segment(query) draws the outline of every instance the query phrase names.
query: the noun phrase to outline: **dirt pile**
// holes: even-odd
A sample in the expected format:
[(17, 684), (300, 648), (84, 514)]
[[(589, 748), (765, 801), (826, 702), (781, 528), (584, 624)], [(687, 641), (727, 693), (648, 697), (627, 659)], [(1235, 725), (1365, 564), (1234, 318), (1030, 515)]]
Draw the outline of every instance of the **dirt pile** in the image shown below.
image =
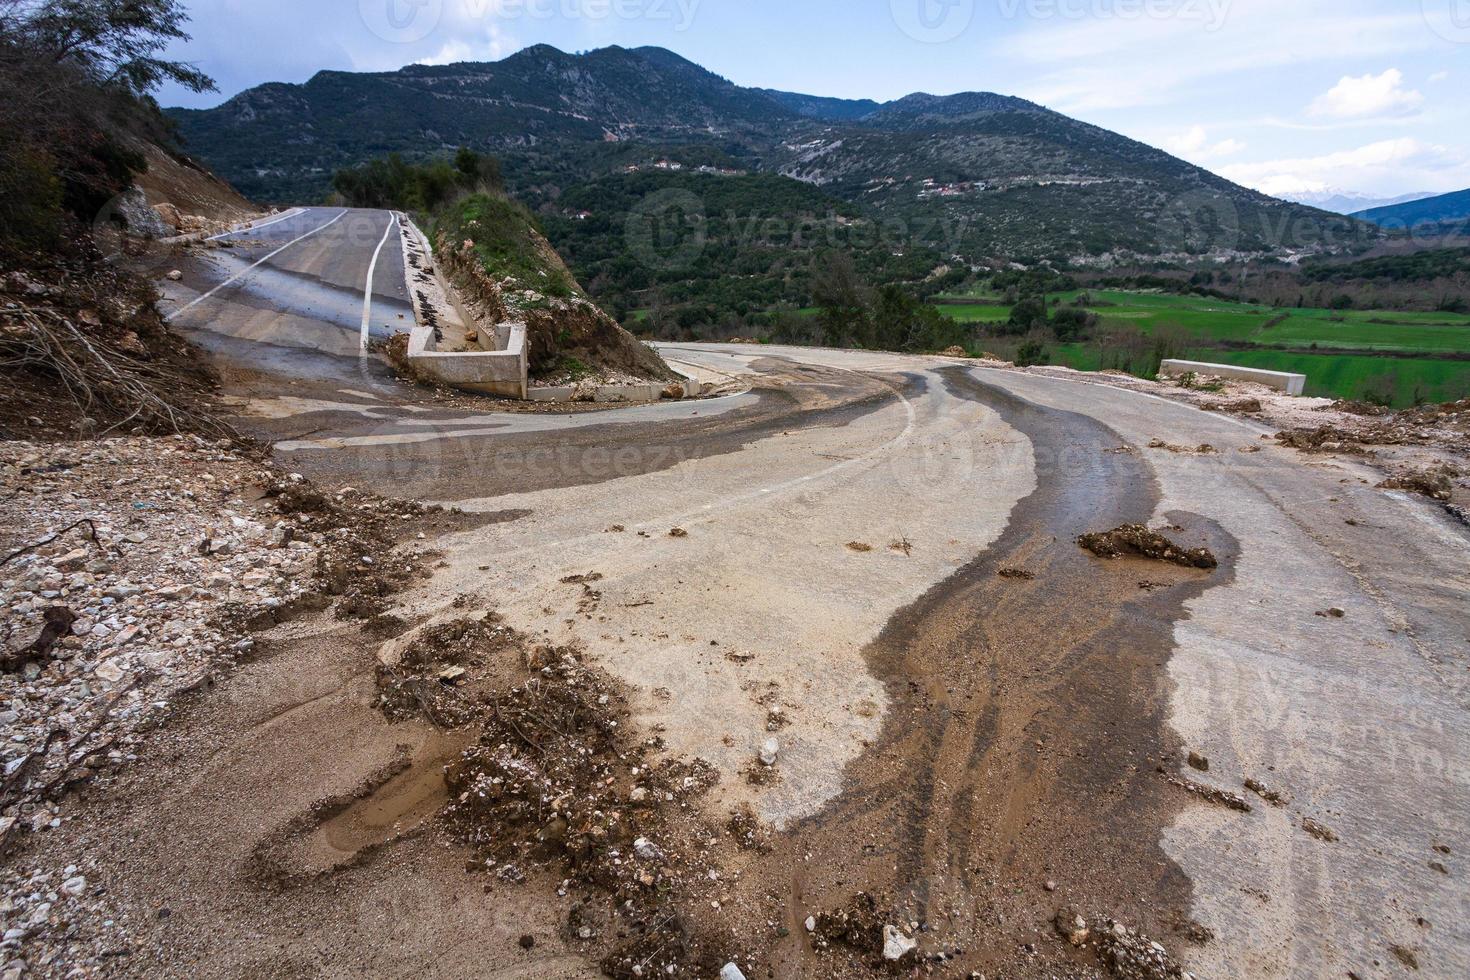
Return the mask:
[(1278, 432), (1276, 438), (1280, 444), (1306, 452), (1330, 452), (1363, 453), (1362, 443), (1368, 441), (1366, 433), (1350, 432), (1335, 425), (1322, 425), (1314, 428), (1294, 428)]
[(1081, 547), (1102, 558), (1141, 557), (1198, 569), (1212, 569), (1218, 566), (1217, 558), (1205, 547), (1190, 549), (1177, 545), (1160, 532), (1139, 524), (1129, 524), (1104, 532), (1094, 532), (1081, 535), (1076, 541)]
[(1163, 946), (1138, 932), (1112, 920), (1093, 924), (1099, 956), (1110, 973), (1121, 980), (1185, 980), (1192, 977), (1167, 951)]
[(524, 653), (525, 679), (517, 686), (484, 694), (483, 727), (475, 744), (447, 769), (446, 782), (453, 799), (446, 813), (453, 827), (478, 853), (486, 871), (517, 881), (528, 866), (548, 867), (593, 891), (568, 913), (568, 939), (589, 944), (614, 942), (600, 963), (609, 976), (715, 975), (729, 957), (712, 938), (703, 934), (689, 911), (705, 904), (692, 896), (713, 882), (707, 851), (717, 838), (696, 812), (696, 802), (717, 780), (716, 771), (700, 761), (655, 760), (661, 740), (635, 738), (625, 694), (610, 678), (585, 663), (577, 649), (539, 645)]
[(392, 663), (381, 663), (377, 669), (380, 708), (392, 722), (421, 715), (442, 728), (458, 727), (475, 721), (486, 706), (469, 684), (468, 668), (478, 666), (509, 649), (519, 649), (520, 639), (512, 630), (503, 626), (498, 615), (491, 613), (480, 619), (464, 618), (426, 628)]
[(1383, 489), (1395, 489), (1409, 491), (1436, 500), (1444, 502), (1450, 501), (1453, 495), (1455, 486), (1454, 481), (1464, 475), (1463, 471), (1450, 463), (1440, 463), (1427, 467), (1402, 470), (1378, 485)]
[(343, 619), (372, 619), (381, 615), (390, 597), (415, 578), (425, 574), (424, 555), (396, 547), (408, 531), (409, 523), (451, 514), (438, 505), (368, 495), (350, 487), (329, 494), (298, 474), (277, 475), (264, 487), (264, 495), (273, 499), (281, 512), (295, 518), (295, 527), (322, 535), (323, 546), (318, 552), (314, 570), (315, 585), (326, 605), (336, 599), (336, 616)]

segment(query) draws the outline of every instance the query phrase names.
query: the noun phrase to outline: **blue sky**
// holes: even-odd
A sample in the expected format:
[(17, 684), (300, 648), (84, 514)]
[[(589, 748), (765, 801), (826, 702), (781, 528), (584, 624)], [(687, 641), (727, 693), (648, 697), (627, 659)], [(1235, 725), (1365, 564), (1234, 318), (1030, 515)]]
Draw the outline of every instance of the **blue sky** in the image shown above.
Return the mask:
[(1470, 188), (1470, 0), (804, 0), (188, 0), (194, 38), (171, 53), (195, 62), (220, 82), (218, 96), (164, 90), (163, 104), (207, 106), (263, 81), (304, 81), (319, 69), (388, 70), (413, 62), (496, 60), (536, 42), (574, 51), (613, 44), (664, 46), (740, 84), (854, 98), (892, 99), (912, 92), (986, 90), (1021, 96), (1175, 153), (1242, 183), (1280, 194), (1344, 190), (1379, 196)]

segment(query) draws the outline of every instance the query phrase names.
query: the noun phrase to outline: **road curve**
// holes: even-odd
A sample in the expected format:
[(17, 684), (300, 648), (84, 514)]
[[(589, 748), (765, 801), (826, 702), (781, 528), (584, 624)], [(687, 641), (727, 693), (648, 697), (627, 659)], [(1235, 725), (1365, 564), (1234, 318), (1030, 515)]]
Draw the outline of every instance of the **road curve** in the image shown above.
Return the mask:
[[(593, 413), (516, 415), (470, 401), (448, 404), (397, 382), (359, 347), (365, 300), (374, 337), (406, 326), (402, 263), (385, 213), (308, 208), (190, 266), (170, 296), (176, 321), (221, 363), (244, 429), (272, 441), (285, 464), (319, 480), (519, 516), (445, 536), (435, 577), (402, 599), (406, 618), (450, 617), (455, 595), (484, 594), (516, 629), (580, 644), (637, 692), (640, 721), (660, 728), (671, 752), (710, 759), (724, 774), (713, 807), (751, 806), (784, 834), (733, 889), (791, 930), (785, 940), (754, 932), (780, 977), (809, 972), (801, 918), (850, 896), (855, 882), (887, 893), (968, 955), (966, 969), (1022, 969), (1052, 909), (1069, 903), (1145, 925), (1202, 977), (1389, 976), (1412, 957), (1426, 976), (1470, 976), (1470, 918), (1462, 857), (1470, 848), (1470, 536), (1427, 502), (1378, 488), (1366, 469), (1277, 447), (1256, 424), (1117, 388), (931, 357), (750, 345), (666, 345), (678, 358), (749, 381), (747, 395)], [(1211, 574), (1097, 561), (1072, 545), (1074, 535), (1130, 520), (1172, 525), (1181, 539), (1210, 545), (1223, 561)], [(754, 787), (739, 776), (762, 741), (772, 705), (785, 711), (780, 782)], [(185, 824), (222, 818), (251, 792), (243, 777), (233, 792), (176, 817)], [(589, 616), (563, 578), (599, 571), (600, 608)], [(382, 968), (408, 967), (432, 935), (373, 953)], [(1179, 783), (1243, 795), (1251, 812), (1222, 807)], [(1243, 788), (1248, 779), (1283, 794), (1280, 807)], [(1041, 963), (1066, 965), (1068, 952), (1044, 945)], [(1212, 453), (1147, 448), (1155, 439)], [(283, 797), (271, 820), (306, 805)], [(1185, 762), (1190, 751), (1209, 759), (1206, 773)], [(1034, 577), (1000, 578), (1012, 566)]]

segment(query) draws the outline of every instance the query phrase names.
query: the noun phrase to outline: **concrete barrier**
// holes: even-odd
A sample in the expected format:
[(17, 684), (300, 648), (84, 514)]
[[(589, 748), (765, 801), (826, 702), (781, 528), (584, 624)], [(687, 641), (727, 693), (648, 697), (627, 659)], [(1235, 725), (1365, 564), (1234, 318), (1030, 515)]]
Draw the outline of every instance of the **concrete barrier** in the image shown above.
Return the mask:
[(411, 331), (407, 357), (412, 368), (421, 375), (450, 386), (475, 392), (524, 399), (527, 395), (526, 329), (523, 323), (507, 324), (508, 345), (505, 350), (441, 351), (434, 349), (434, 329), (427, 327), (416, 327)]
[(1291, 396), (1299, 396), (1303, 394), (1307, 378), (1303, 375), (1231, 365), (1171, 359), (1162, 361), (1159, 372), (1161, 376), (1180, 376), (1191, 373), (1203, 376), (1212, 376), (1232, 380), (1254, 382), (1282, 391)]

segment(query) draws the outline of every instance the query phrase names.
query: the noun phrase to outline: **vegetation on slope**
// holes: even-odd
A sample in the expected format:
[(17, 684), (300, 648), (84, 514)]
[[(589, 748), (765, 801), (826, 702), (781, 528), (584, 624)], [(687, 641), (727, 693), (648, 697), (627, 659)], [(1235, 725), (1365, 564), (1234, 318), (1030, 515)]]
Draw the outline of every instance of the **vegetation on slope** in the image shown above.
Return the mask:
[[(151, 431), (216, 427), (198, 403), (212, 381), (185, 343), (170, 332), (156, 310), (153, 285), (105, 260), (90, 234), (100, 213), (123, 219), (128, 210), (107, 208), (146, 169), (149, 147), (167, 143), (167, 126), (147, 93), (169, 79), (202, 91), (213, 83), (191, 67), (159, 58), (167, 44), (184, 36), (185, 13), (177, 0), (52, 0), (44, 3), (4, 0), (0, 4), (0, 196), (0, 359), (0, 433), (8, 437), (77, 437), (122, 430)], [(157, 219), (144, 205), (137, 219)]]
[(456, 287), (472, 299), (479, 310), (499, 321), (515, 320), (527, 324), (530, 368), (534, 376), (599, 370), (654, 380), (670, 380), (674, 376), (653, 351), (636, 340), (590, 300), (524, 206), (504, 195), (498, 161), (462, 147), (451, 161), (440, 158), (413, 165), (396, 156), (337, 173), (333, 183), (343, 200), (352, 206), (400, 208), (417, 212), (434, 241), (439, 264)]

